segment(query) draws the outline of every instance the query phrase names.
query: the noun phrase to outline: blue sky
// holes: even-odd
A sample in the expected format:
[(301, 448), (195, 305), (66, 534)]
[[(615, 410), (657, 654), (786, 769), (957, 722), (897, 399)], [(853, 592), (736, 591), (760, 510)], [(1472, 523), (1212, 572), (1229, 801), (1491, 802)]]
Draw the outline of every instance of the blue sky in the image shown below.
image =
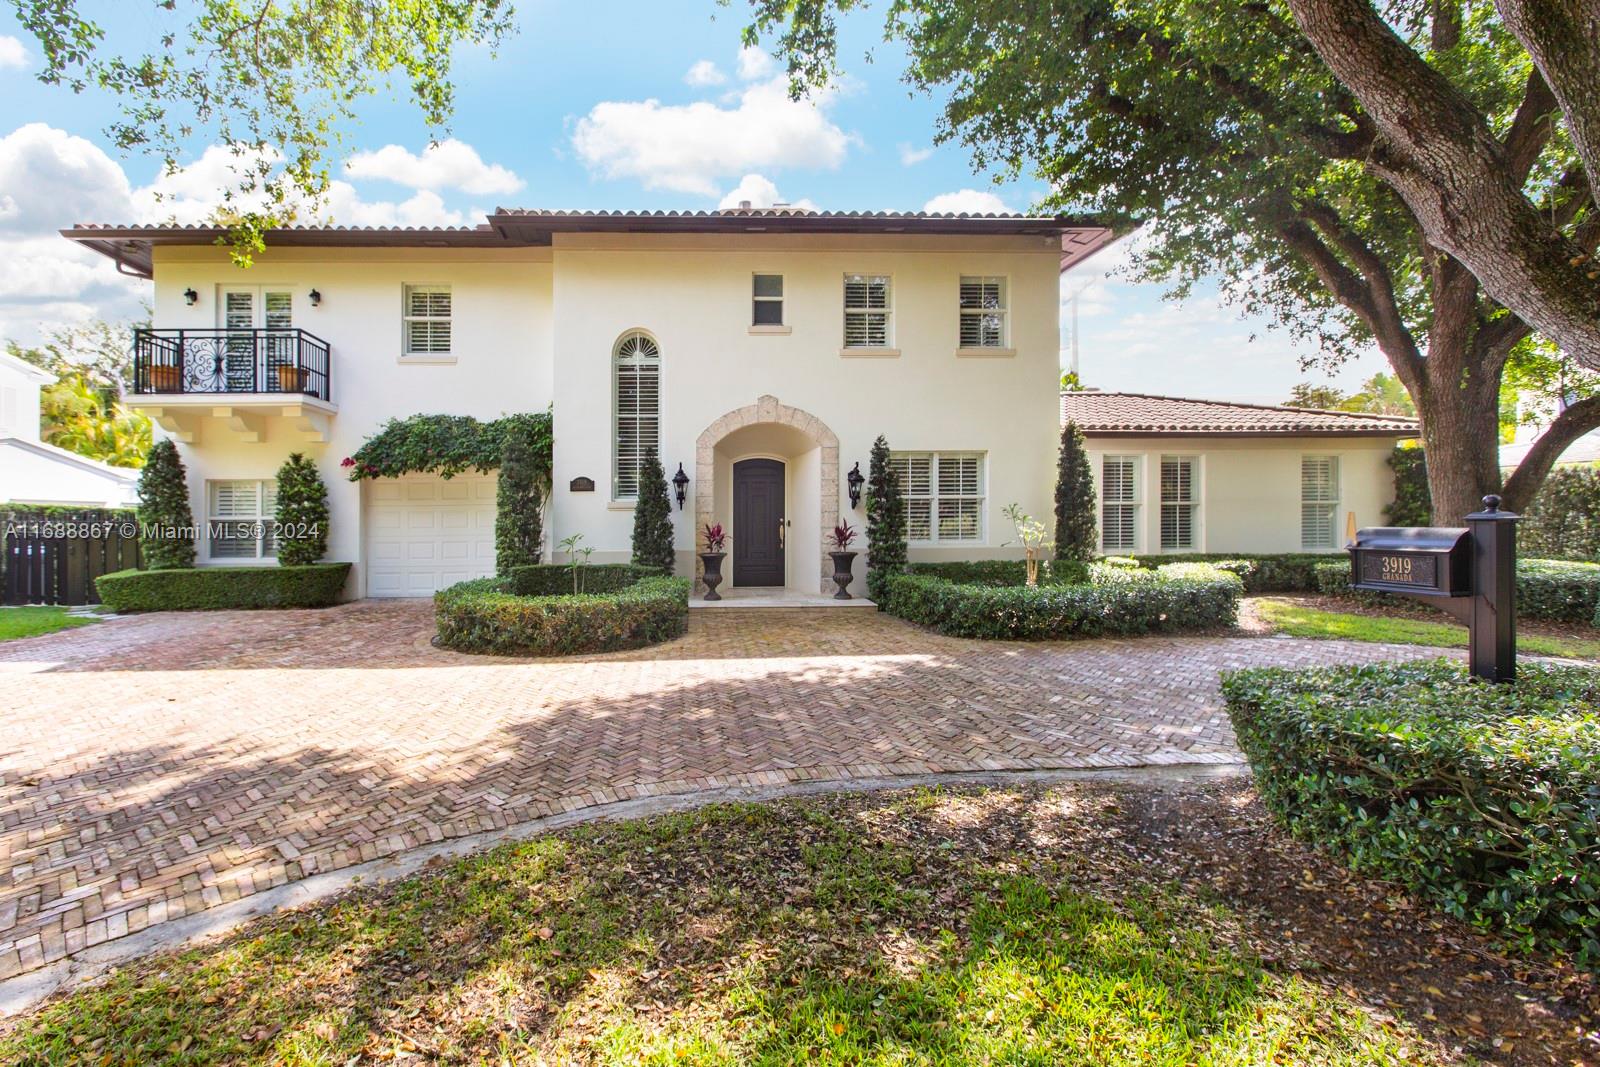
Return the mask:
[[(723, 7), (711, 0), (573, 5), (521, 0), (517, 34), (493, 59), (482, 49), (463, 52), (457, 60), (458, 110), (442, 146), (429, 150), (429, 131), (402, 97), (366, 99), (341, 153), (343, 164), (328, 210), (336, 222), (375, 224), (435, 222), (470, 224), (494, 205), (576, 208), (709, 209), (748, 198), (761, 205), (777, 199), (832, 210), (1027, 210), (1044, 189), (1037, 179), (999, 185), (973, 170), (959, 145), (932, 146), (940, 101), (912, 92), (900, 79), (903, 55), (880, 40), (880, 11), (853, 16), (843, 23), (844, 85), (817, 100), (797, 104), (786, 100), (779, 70), (764, 53), (740, 51), (743, 5)], [(227, 153), (198, 141), (180, 175), (163, 177), (152, 158), (116, 155), (102, 131), (116, 114), (112, 100), (92, 92), (81, 96), (36, 82), (37, 49), (7, 13), (0, 17), (0, 88), (10, 120), (0, 120), (0, 247), (0, 335), (30, 342), (55, 325), (94, 315), (116, 318), (137, 315), (145, 290), (52, 236), (56, 228), (78, 221), (198, 221), (210, 210), (226, 173)], [(1063, 301), (1078, 292), (1081, 366), (1087, 384), (1105, 388), (1276, 402), (1299, 380), (1328, 381), (1326, 372), (1299, 370), (1301, 352), (1263, 322), (1243, 320), (1207, 286), (1182, 306), (1162, 299), (1160, 286), (1133, 284), (1113, 274), (1122, 257), (1115, 248), (1063, 279)], [(150, 39), (165, 22), (151, 4), (93, 4), (115, 43)], [(1334, 380), (1349, 388), (1385, 365), (1373, 354), (1339, 371)]]

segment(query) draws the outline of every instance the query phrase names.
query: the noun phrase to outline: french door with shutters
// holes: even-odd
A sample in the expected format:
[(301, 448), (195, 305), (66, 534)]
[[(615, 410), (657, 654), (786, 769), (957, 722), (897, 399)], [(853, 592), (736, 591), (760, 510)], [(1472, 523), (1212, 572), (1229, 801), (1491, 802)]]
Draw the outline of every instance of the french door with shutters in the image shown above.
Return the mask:
[(278, 366), (294, 366), (298, 358), (298, 349), (293, 334), (292, 293), (284, 289), (268, 286), (224, 287), (219, 305), (220, 324), (228, 333), (223, 343), (220, 390), (228, 392), (262, 392), (279, 390)]

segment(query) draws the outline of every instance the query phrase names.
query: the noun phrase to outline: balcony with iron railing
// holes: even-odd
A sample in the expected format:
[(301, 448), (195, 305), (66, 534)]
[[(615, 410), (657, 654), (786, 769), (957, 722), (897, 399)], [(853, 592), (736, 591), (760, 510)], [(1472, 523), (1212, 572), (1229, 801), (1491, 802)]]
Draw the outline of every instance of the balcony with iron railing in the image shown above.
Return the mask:
[(329, 343), (302, 329), (142, 329), (134, 330), (134, 392), (135, 396), (240, 395), (284, 394), (331, 402), (331, 363)]

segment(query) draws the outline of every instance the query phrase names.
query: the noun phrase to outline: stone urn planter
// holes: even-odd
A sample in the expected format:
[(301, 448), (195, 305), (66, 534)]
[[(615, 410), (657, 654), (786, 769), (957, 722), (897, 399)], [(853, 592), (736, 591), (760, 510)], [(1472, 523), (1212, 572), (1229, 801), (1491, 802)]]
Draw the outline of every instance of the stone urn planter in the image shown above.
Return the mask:
[(834, 599), (848, 600), (854, 597), (847, 591), (853, 576), (853, 562), (858, 553), (854, 551), (830, 551), (834, 567), (832, 579), (839, 589), (834, 595)]
[(707, 525), (703, 532), (707, 550), (699, 553), (703, 566), (703, 580), (707, 589), (704, 599), (708, 601), (716, 601), (722, 599), (716, 588), (723, 579), (722, 564), (726, 556), (724, 549), (727, 539), (727, 535), (720, 523)]

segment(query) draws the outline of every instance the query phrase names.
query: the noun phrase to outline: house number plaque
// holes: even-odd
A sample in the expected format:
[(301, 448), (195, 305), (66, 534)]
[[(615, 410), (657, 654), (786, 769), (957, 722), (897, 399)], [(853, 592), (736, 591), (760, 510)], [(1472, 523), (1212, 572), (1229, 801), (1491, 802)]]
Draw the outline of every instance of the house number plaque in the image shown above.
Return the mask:
[(1437, 557), (1405, 554), (1384, 554), (1367, 552), (1361, 555), (1361, 581), (1368, 583), (1381, 583), (1389, 585), (1413, 585), (1431, 589), (1437, 587)]
[(595, 490), (595, 483), (593, 479), (586, 477), (580, 476), (572, 479), (569, 484), (569, 491), (574, 492), (591, 492)]

